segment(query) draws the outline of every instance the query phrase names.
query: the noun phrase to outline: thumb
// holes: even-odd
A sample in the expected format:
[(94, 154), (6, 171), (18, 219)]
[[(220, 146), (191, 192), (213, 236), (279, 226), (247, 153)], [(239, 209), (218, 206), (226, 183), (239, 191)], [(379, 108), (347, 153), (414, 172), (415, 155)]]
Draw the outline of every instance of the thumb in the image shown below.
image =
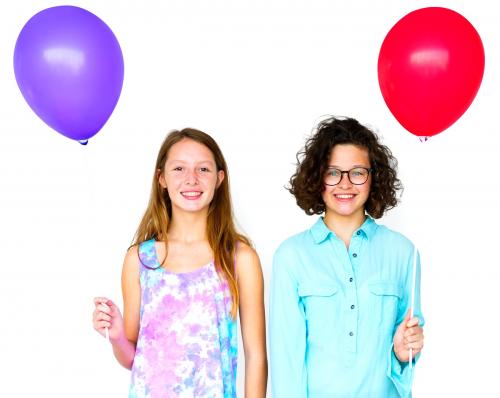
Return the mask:
[(403, 321), (405, 324), (410, 320), (411, 316), (412, 308), (410, 307), (407, 312)]
[(110, 308), (112, 317), (113, 316), (117, 316), (116, 315), (120, 314), (120, 311), (118, 307), (113, 301), (108, 299), (104, 304), (108, 306)]
[(399, 325), (398, 330), (403, 330), (407, 328), (407, 324), (409, 321), (411, 317), (411, 308), (409, 308), (404, 318)]

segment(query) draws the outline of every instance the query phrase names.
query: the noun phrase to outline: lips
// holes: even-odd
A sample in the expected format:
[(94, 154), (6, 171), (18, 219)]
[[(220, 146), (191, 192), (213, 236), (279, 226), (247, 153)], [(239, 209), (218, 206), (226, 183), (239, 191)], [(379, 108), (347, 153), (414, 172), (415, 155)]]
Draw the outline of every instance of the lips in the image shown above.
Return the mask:
[(191, 200), (195, 200), (201, 197), (201, 196), (203, 192), (199, 191), (184, 191), (180, 194), (186, 199)]
[(356, 195), (354, 194), (334, 194), (333, 196), (339, 201), (343, 202), (347, 202), (353, 199)]

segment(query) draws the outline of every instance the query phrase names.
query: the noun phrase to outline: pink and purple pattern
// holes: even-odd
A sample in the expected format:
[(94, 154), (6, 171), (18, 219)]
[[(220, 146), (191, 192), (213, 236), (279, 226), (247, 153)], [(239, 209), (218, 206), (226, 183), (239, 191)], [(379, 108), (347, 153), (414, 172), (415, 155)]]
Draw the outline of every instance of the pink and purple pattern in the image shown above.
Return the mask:
[(129, 398), (185, 398), (189, 397), (232, 398), (236, 397), (237, 331), (236, 322), (231, 316), (232, 300), (227, 282), (220, 278), (212, 262), (194, 271), (185, 273), (172, 273), (159, 266), (154, 240), (149, 240), (139, 245), (139, 255), (143, 264), (140, 271), (141, 296), (140, 327), (132, 371)]

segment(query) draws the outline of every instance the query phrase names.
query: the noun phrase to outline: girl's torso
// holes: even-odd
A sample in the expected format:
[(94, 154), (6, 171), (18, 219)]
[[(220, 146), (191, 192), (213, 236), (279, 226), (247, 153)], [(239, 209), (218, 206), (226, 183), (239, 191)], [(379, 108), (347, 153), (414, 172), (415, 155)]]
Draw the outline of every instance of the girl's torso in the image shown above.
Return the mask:
[(140, 317), (140, 327), (132, 371), (132, 377), (129, 397), (236, 397), (235, 387), (237, 356), (237, 337), (236, 322), (231, 316), (232, 300), (227, 282), (220, 278), (212, 261), (190, 272), (176, 273), (168, 271), (160, 266), (154, 240), (149, 240), (139, 245), (141, 298)]

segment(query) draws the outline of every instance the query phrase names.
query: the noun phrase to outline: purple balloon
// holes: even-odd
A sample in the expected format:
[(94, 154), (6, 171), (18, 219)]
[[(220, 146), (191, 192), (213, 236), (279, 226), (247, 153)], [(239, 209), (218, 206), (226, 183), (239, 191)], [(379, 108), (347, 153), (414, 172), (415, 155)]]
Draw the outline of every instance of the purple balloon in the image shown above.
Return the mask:
[(18, 85), (25, 99), (34, 112), (48, 125), (66, 137), (85, 143), (88, 139), (98, 133), (110, 116), (118, 101), (123, 83), (124, 68), (123, 57), (118, 41), (109, 27), (98, 17), (86, 10), (72, 6), (59, 6), (46, 9), (33, 16), (22, 29), (17, 40), (14, 52), (14, 70)]

